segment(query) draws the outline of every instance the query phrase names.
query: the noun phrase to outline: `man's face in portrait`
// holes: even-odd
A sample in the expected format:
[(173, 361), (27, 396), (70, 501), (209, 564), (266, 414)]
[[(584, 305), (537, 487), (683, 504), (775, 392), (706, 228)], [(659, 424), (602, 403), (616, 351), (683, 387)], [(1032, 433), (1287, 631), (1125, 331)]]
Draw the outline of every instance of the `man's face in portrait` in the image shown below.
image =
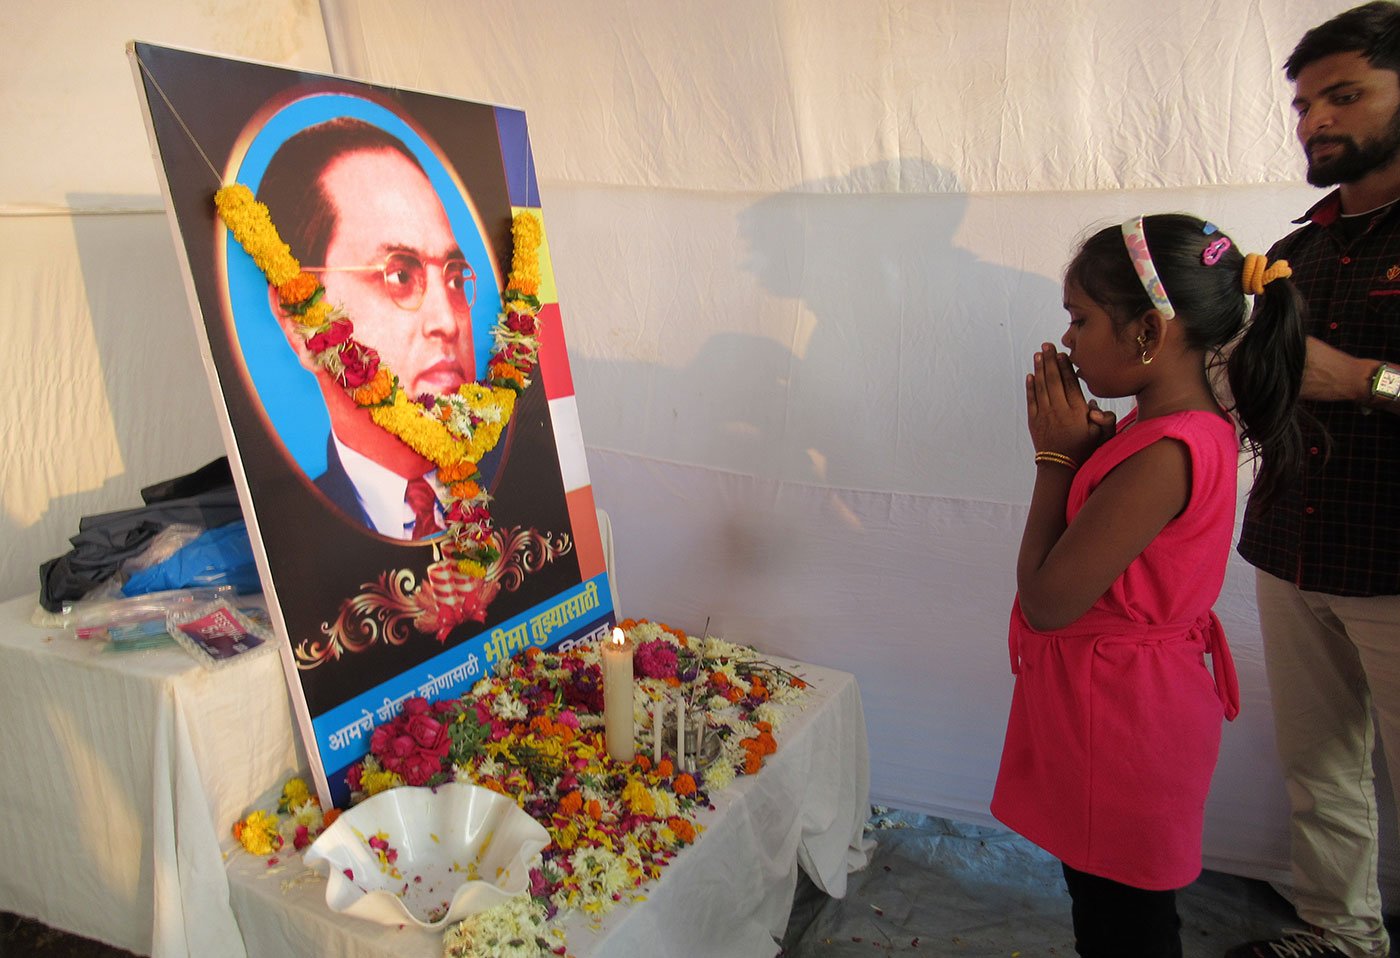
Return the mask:
[(377, 351), (409, 396), (450, 393), (475, 376), (470, 312), (475, 293), (475, 278), (454, 237), (445, 211), (427, 176), (403, 155), (391, 150), (359, 150), (332, 160), (322, 175), (322, 184), (333, 208), (335, 223), (330, 235), (323, 270), (319, 272), (329, 302), (341, 306), (354, 323), (356, 339)]

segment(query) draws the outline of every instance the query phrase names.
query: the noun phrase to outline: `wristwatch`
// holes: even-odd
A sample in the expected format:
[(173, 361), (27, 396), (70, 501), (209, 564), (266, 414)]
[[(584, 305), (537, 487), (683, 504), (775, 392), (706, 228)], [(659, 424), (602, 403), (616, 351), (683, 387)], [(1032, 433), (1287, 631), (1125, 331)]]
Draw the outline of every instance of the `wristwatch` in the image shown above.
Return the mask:
[(1400, 369), (1382, 362), (1375, 371), (1371, 379), (1370, 392), (1372, 399), (1393, 402), (1400, 401)]

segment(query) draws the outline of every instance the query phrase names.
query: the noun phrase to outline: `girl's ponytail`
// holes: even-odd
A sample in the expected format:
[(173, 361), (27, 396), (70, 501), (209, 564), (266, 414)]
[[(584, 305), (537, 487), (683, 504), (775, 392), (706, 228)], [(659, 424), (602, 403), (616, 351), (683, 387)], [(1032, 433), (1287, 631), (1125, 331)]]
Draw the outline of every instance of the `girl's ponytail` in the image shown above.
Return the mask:
[(1246, 257), (1241, 277), (1245, 292), (1255, 292), (1255, 308), (1243, 334), (1230, 353), (1227, 366), (1229, 383), (1245, 446), (1251, 448), (1260, 464), (1255, 484), (1255, 499), (1266, 506), (1282, 491), (1289, 477), (1297, 473), (1303, 460), (1303, 442), (1296, 408), (1306, 356), (1305, 301), (1288, 276), (1287, 264), (1280, 262), (1265, 269), (1263, 257), (1253, 253)]

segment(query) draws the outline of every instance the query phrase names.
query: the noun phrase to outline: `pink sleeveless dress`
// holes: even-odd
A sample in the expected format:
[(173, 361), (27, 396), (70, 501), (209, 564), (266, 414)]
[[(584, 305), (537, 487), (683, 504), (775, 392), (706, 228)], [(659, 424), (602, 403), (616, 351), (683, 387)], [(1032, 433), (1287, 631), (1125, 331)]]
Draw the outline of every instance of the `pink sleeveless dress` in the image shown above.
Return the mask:
[(1230, 551), (1236, 496), (1237, 442), (1231, 421), (1206, 412), (1186, 411), (1135, 423), (1136, 410), (1074, 476), (1066, 508), (1071, 522), (1098, 484), (1119, 462), (1167, 436), (1187, 444), (1192, 461), (1190, 501), (1079, 621), (1050, 633), (1032, 629), (1015, 603), (1010, 624), (1011, 665), (1016, 681), (1000, 768), (990, 809), (996, 818), (1075, 869), (1148, 890), (1176, 889), (1191, 883), (1200, 873), (1204, 806), (1218, 754), (1223, 718), (1233, 719), (1238, 712), (1238, 684), (1221, 625), (1211, 608), (1220, 592)]

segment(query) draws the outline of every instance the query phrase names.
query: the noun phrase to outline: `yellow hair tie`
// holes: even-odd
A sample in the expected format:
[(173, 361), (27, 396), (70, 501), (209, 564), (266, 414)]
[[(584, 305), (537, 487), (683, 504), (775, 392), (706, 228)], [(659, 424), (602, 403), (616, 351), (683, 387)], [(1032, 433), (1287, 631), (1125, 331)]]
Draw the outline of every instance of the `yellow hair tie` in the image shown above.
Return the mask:
[(1277, 279), (1286, 278), (1291, 277), (1292, 273), (1291, 267), (1286, 260), (1277, 260), (1266, 269), (1263, 278), (1263, 285), (1267, 285)]
[(1250, 295), (1262, 294), (1266, 285), (1276, 279), (1287, 278), (1293, 274), (1291, 268), (1286, 260), (1279, 260), (1269, 266), (1265, 255), (1254, 253), (1246, 254), (1242, 274), (1242, 284), (1243, 292)]

